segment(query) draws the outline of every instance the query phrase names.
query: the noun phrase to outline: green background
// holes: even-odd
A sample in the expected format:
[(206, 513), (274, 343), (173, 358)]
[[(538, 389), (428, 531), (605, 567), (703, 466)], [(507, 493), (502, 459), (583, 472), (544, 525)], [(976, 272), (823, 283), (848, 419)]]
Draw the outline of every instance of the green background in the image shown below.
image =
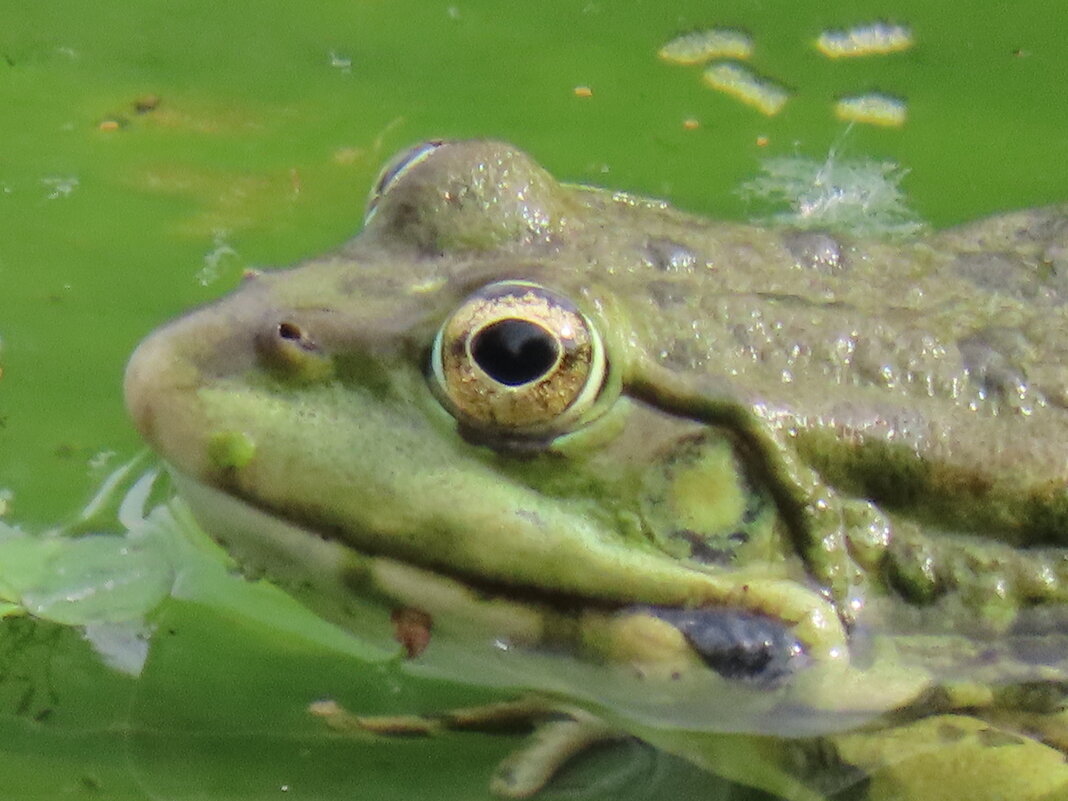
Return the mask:
[[(126, 357), (143, 334), (184, 309), (227, 292), (247, 267), (287, 264), (335, 247), (358, 230), (364, 199), (381, 163), (402, 147), (429, 137), (498, 137), (520, 145), (560, 178), (660, 196), (696, 213), (741, 219), (750, 211), (734, 190), (772, 155), (892, 158), (909, 170), (903, 186), (922, 218), (939, 227), (1004, 209), (1068, 200), (1068, 112), (1062, 76), (1068, 75), (1068, 5), (1040, 0), (959, 2), (746, 0), (689, 2), (352, 0), (316, 2), (0, 1), (0, 490), (8, 500), (5, 520), (37, 531), (71, 516), (112, 468), (141, 447), (122, 410), (120, 384)], [(0, 795), (7, 798), (483, 798), (486, 776), (515, 740), (470, 734), (417, 742), (346, 742), (324, 735), (302, 706), (319, 695), (341, 695), (363, 711), (409, 711), (473, 699), (471, 690), (416, 681), (395, 669), (345, 656), (341, 635), (302, 638), (211, 604), (171, 600), (160, 612), (147, 670), (136, 682), (102, 667), (74, 630), (24, 619), (0, 627)], [(752, 66), (794, 92), (782, 114), (771, 119), (700, 84), (700, 69), (658, 61), (656, 49), (681, 32), (714, 25), (745, 29), (757, 44)], [(712, 793), (715, 783), (680, 764), (629, 745), (581, 764), (569, 792), (620, 798)], [(918, 43), (905, 54), (830, 62), (812, 47), (820, 30), (880, 20), (908, 23)], [(901, 130), (842, 125), (830, 113), (836, 97), (875, 89), (908, 99), (910, 119)], [(234, 580), (224, 592), (246, 591)]]

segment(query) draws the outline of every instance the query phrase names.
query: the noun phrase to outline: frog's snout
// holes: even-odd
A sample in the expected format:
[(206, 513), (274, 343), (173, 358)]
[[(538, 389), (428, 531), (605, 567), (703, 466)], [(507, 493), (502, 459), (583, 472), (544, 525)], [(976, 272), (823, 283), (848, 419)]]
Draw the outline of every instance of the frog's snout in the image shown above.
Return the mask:
[(175, 351), (173, 338), (168, 336), (171, 326), (155, 332), (140, 343), (132, 355), (127, 365), (124, 378), (124, 397), (127, 410), (140, 434), (153, 449), (159, 449), (160, 422), (165, 420), (162, 410), (181, 373), (193, 371), (191, 366), (181, 367), (182, 360)]
[(127, 365), (124, 380), (124, 396), (127, 409), (136, 427), (148, 445), (167, 460), (194, 475), (202, 475), (206, 467), (205, 432), (208, 426), (200, 392), (214, 380), (246, 371), (256, 360), (251, 328), (243, 307), (224, 302), (196, 311), (153, 332), (136, 348)]

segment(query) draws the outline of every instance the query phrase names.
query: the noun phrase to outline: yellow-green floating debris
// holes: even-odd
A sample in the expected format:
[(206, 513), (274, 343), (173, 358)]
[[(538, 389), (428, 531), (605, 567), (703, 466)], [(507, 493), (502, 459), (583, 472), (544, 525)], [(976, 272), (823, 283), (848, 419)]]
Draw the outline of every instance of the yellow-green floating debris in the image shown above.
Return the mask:
[(816, 44), (821, 53), (830, 58), (854, 57), (894, 53), (909, 49), (913, 44), (912, 32), (907, 26), (878, 22), (844, 30), (830, 30), (822, 32), (818, 38)]
[(732, 63), (715, 63), (706, 68), (703, 74), (703, 82), (712, 88), (736, 98), (769, 116), (777, 114), (789, 98), (789, 92), (783, 87), (759, 76), (740, 64)]
[(703, 63), (718, 58), (748, 59), (753, 52), (753, 43), (751, 37), (743, 31), (719, 28), (688, 33), (675, 38), (663, 46), (658, 52), (660, 58), (669, 62), (686, 65)]
[(902, 127), (907, 119), (907, 106), (904, 100), (876, 93), (841, 98), (835, 105), (834, 112), (837, 118), (844, 121), (857, 122), (888, 127)]

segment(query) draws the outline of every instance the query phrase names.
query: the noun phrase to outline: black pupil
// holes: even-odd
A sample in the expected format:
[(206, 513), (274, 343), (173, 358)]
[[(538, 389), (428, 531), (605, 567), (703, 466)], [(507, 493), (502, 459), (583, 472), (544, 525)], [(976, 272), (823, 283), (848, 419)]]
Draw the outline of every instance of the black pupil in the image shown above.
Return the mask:
[(519, 386), (540, 378), (557, 362), (558, 346), (556, 340), (547, 330), (536, 324), (520, 319), (503, 319), (485, 327), (476, 334), (471, 346), (471, 352), (475, 361), (484, 372), (499, 383), (509, 386)]

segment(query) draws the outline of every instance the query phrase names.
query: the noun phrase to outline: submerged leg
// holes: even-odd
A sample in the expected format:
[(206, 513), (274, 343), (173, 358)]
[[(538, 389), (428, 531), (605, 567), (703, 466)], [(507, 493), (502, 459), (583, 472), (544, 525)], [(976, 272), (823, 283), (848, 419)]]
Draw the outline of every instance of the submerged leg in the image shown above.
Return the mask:
[(504, 759), (498, 767), (490, 784), (491, 790), (496, 794), (505, 798), (528, 798), (546, 786), (569, 760), (601, 742), (623, 739), (627, 736), (588, 713), (571, 713), (572, 717), (544, 722), (538, 725), (528, 742)]
[(534, 731), (526, 743), (503, 760), (491, 781), (491, 791), (504, 798), (528, 798), (546, 786), (569, 760), (597, 743), (626, 738), (625, 734), (609, 726), (592, 714), (579, 709), (561, 707), (534, 696), (513, 701), (461, 708), (434, 715), (364, 716), (354, 715), (332, 700), (317, 701), (309, 705), (309, 712), (322, 719), (332, 730), (349, 733), (363, 732), (381, 736), (428, 736), (447, 730), (477, 729), (481, 730), (533, 727)]

